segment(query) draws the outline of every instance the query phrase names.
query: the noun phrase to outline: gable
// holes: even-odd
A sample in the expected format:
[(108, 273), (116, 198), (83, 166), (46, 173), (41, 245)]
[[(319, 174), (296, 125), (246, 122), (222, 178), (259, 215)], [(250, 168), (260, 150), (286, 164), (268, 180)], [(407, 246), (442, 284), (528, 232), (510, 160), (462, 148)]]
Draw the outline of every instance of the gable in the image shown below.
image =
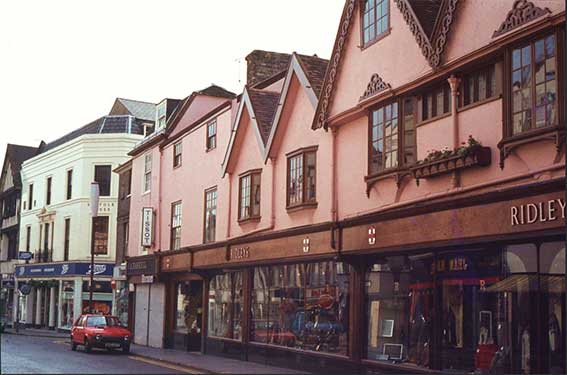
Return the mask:
[(223, 165), (223, 175), (237, 170), (237, 166), (254, 164), (257, 168), (262, 161), (264, 149), (263, 142), (255, 121), (252, 116), (248, 106), (241, 102), (241, 107), (235, 124), (232, 132), (231, 137)]
[(6, 168), (4, 172), (3, 170), (2, 176), (2, 180), (0, 180), (0, 192), (6, 191), (11, 188), (14, 187), (14, 182), (12, 172), (11, 164), (8, 162), (6, 162)]

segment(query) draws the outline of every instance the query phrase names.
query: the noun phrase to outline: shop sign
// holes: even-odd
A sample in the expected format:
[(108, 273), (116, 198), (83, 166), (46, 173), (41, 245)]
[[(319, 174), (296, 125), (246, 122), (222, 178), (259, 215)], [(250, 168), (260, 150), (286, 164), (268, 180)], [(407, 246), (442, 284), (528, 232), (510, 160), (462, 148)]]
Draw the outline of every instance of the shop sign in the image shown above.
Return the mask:
[(250, 258), (250, 247), (236, 247), (230, 249), (230, 260), (235, 260), (246, 259)]
[(21, 260), (31, 260), (33, 257), (33, 253), (28, 251), (20, 251), (18, 255), (18, 259)]
[[(91, 271), (90, 263), (56, 263), (54, 264), (24, 265), (16, 266), (16, 276), (21, 278), (25, 277), (64, 276), (77, 276), (90, 275)], [(94, 275), (101, 276), (112, 276), (114, 267), (114, 264), (94, 264)]]
[(510, 211), (510, 218), (512, 226), (531, 224), (538, 222), (554, 221), (560, 219), (565, 219), (565, 200), (560, 198), (558, 199), (553, 199), (541, 202), (522, 204), (524, 205), (511, 206)]
[(146, 284), (150, 284), (154, 282), (154, 276), (152, 275), (141, 275), (141, 283)]
[(153, 208), (149, 207), (144, 207), (142, 213), (142, 247), (151, 247), (153, 243)]
[(128, 261), (126, 268), (126, 274), (129, 276), (135, 275), (152, 274), (156, 274), (156, 259), (154, 256), (142, 259), (132, 259)]

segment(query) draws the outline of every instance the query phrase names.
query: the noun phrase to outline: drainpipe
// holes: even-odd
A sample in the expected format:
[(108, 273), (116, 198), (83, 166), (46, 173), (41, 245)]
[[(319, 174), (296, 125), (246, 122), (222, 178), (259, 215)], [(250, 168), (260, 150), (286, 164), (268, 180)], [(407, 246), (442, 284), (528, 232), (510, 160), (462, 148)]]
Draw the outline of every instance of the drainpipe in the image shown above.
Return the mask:
[(336, 169), (336, 152), (337, 154), (336, 145), (336, 141), (338, 130), (339, 129), (335, 127), (331, 127), (331, 181), (331, 220), (336, 223), (338, 220), (338, 201), (337, 192)]
[[(156, 232), (157, 241), (156, 239), (157, 249), (153, 250), (161, 251), (162, 244), (161, 241), (162, 235), (161, 231), (162, 213), (162, 192), (161, 194), (162, 184), (163, 156), (163, 152), (158, 146), (159, 156), (159, 171), (158, 175), (159, 181), (158, 180), (157, 202), (157, 206), (156, 219), (155, 217), (156, 223)], [(150, 201), (152, 192), (150, 190)]]
[(231, 217), (232, 197), (232, 173), (228, 173), (228, 220), (226, 230), (226, 239), (229, 239), (231, 234)]
[(269, 229), (273, 229), (275, 225), (275, 204), (276, 206), (275, 199), (276, 194), (275, 189), (275, 167), (276, 157), (270, 157), (271, 171), (271, 205), (270, 224)]
[[(460, 142), (459, 126), (457, 109), (458, 107), (458, 94), (459, 85), (461, 80), (453, 75), (451, 75), (448, 79), (451, 91), (451, 111), (453, 134), (453, 149), (459, 148)], [(460, 173), (457, 171), (453, 173), (452, 184), (454, 188), (460, 187)]]

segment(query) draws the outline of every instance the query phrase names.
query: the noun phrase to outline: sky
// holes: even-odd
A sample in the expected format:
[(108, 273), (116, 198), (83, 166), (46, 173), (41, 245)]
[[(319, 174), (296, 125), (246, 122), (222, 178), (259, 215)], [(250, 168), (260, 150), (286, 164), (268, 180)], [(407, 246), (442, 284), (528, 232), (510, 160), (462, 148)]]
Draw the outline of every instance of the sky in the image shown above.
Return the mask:
[(345, 0), (206, 0), (161, 0), (157, 1), (133, 0), (64, 1), (59, 0), (0, 1), (0, 113), (0, 159), (3, 163), (7, 143), (37, 146), (41, 140), (49, 142), (109, 112), (116, 97), (153, 102), (166, 98), (182, 98), (213, 83), (237, 93), (241, 92), (246, 79), (244, 57), (254, 49), (291, 53), (316, 54), (324, 59), (330, 56)]

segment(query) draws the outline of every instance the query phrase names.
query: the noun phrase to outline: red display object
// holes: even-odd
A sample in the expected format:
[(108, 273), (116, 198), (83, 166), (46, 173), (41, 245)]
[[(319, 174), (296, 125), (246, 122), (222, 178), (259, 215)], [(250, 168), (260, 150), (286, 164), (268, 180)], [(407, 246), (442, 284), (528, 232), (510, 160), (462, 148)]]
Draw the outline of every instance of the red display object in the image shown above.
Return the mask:
[(491, 365), (492, 360), (497, 350), (498, 350), (497, 345), (493, 344), (479, 344), (476, 351), (475, 356), (475, 367), (480, 370), (489, 370)]

